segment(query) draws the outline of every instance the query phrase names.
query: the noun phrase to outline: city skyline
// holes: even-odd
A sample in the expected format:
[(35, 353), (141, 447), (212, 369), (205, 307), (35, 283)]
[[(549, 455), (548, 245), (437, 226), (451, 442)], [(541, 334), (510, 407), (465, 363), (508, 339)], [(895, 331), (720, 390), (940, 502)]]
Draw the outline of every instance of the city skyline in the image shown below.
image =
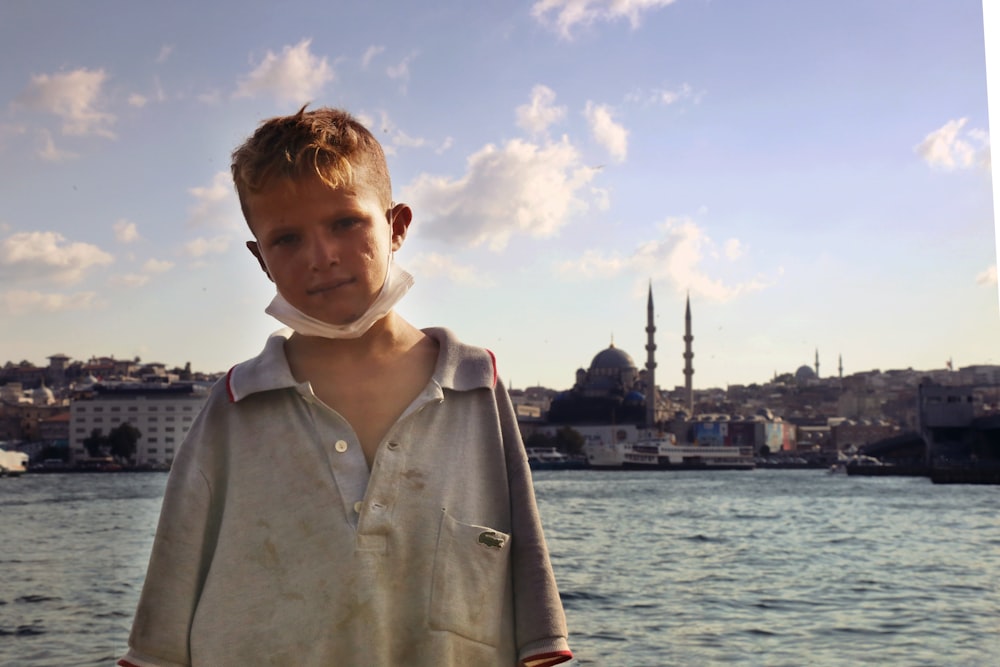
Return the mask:
[(245, 249), (246, 231), (227, 173), (230, 151), (265, 117), (292, 112), (302, 104), (342, 106), (358, 115), (386, 145), (396, 198), (414, 206), (414, 224), (397, 260), (417, 281), (397, 309), (417, 326), (445, 326), (498, 354), (500, 375), (516, 386), (564, 387), (612, 340), (643, 366), (646, 289), (651, 282), (656, 302), (658, 385), (683, 386), (684, 299), (692, 295), (694, 388), (761, 383), (820, 358), (822, 376), (833, 376), (840, 355), (847, 375), (879, 368), (929, 370), (1000, 362), (995, 223), (989, 152), (986, 51), (980, 2), (886, 4), (851, 1), (823, 7), (784, 0), (752, 6), (686, 1), (539, 0), (493, 7), (395, 2), (330, 9), (326, 3), (214, 3), (193, 22), (184, 8), (101, 0), (84, 6), (66, 4), (55, 18), (45, 3), (21, 3), (2, 10), (0, 140), (0, 355), (36, 362), (50, 355), (135, 357), (217, 373), (256, 353), (279, 324), (262, 313), (274, 291)]
[[(850, 373), (843, 373), (843, 377), (876, 373), (887, 373), (904, 371), (923, 372), (960, 371), (964, 369), (985, 366), (1000, 367), (1000, 364), (972, 363), (960, 367), (956, 365), (952, 368), (947, 362), (939, 367), (916, 368), (911, 366), (898, 368), (880, 367), (856, 370)], [(662, 392), (679, 391), (685, 389), (683, 360), (676, 372), (663, 372), (662, 363), (657, 356), (656, 384)], [(764, 385), (783, 375), (794, 375), (803, 366), (815, 370), (816, 357), (810, 362), (780, 373), (776, 371), (770, 376), (743, 383), (731, 383), (727, 385), (701, 385), (693, 382), (693, 391), (698, 392), (738, 385)], [(508, 388), (522, 390), (529, 387), (539, 387), (559, 391), (566, 390), (574, 384), (573, 377), (579, 369), (587, 370), (592, 359), (588, 359), (565, 373), (571, 379), (559, 385), (549, 385), (518, 382), (512, 385), (508, 384)], [(184, 369), (189, 362), (140, 357), (135, 363), (137, 367), (162, 366), (167, 370)], [(79, 358), (69, 355), (69, 364), (80, 363), (84, 365), (104, 359), (112, 359), (118, 362), (133, 362), (135, 357), (111, 354), (95, 354)], [(47, 368), (48, 364), (25, 358), (0, 359), (0, 368), (7, 364), (19, 364), (26, 362), (39, 369)], [(821, 363), (816, 377), (821, 380), (840, 377), (840, 359), (832, 367), (832, 372), (821, 371), (826, 365)], [(190, 372), (203, 376), (223, 376), (228, 369), (207, 370), (191, 365)], [(630, 350), (620, 348), (632, 358), (638, 371), (644, 371), (646, 357), (635, 357)], [(658, 379), (665, 373), (669, 378), (676, 375), (681, 379), (666, 385)], [(44, 359), (62, 354), (57, 351)], [(595, 351), (595, 357), (606, 348)], [(822, 361), (822, 354), (817, 351), (818, 357)], [(501, 378), (506, 384), (510, 378)]]

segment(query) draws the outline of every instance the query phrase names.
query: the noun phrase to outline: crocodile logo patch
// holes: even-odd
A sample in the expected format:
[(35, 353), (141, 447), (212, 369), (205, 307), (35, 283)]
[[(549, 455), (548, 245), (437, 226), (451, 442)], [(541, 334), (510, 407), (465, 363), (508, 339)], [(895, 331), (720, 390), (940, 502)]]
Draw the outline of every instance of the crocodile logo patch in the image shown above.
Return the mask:
[(506, 540), (505, 536), (502, 535), (493, 531), (483, 531), (478, 537), (478, 543), (488, 548), (499, 549), (503, 547)]

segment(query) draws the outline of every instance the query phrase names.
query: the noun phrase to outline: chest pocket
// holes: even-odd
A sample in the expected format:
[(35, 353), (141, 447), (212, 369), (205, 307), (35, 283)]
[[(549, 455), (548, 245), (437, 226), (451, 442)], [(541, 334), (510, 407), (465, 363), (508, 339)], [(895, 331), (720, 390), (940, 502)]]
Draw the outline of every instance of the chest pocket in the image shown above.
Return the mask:
[(500, 639), (509, 573), (510, 549), (511, 536), (492, 528), (459, 522), (444, 511), (442, 515), (432, 578), (430, 625), (432, 629), (449, 631), (480, 643), (496, 646)]

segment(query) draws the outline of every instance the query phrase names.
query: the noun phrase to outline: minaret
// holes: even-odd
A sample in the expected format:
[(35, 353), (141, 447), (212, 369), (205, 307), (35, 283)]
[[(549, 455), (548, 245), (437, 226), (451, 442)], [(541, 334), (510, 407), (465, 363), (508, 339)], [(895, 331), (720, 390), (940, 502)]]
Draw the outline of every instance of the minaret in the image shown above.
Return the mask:
[(820, 376), (819, 371), (820, 364), (819, 361), (818, 352), (818, 348), (816, 348), (815, 353), (815, 371), (816, 377), (818, 380)]
[(841, 354), (839, 355), (838, 356), (838, 368), (839, 378), (843, 380), (843, 371), (842, 354)]
[(686, 305), (685, 320), (685, 333), (684, 337), (685, 347), (684, 357), (685, 361), (684, 376), (685, 374), (685, 391), (688, 411), (692, 417), (694, 413), (693, 406), (693, 389), (692, 378), (694, 371), (692, 364), (693, 355), (692, 346), (693, 339), (692, 332), (692, 325), (690, 305), (690, 297), (688, 293)]
[(656, 347), (654, 337), (655, 332), (653, 299), (650, 280), (647, 305), (647, 324), (646, 328), (647, 338), (646, 350), (647, 354), (646, 368), (647, 372), (646, 411), (646, 428), (653, 428), (656, 422), (656, 403), (657, 396), (655, 376), (655, 353)]

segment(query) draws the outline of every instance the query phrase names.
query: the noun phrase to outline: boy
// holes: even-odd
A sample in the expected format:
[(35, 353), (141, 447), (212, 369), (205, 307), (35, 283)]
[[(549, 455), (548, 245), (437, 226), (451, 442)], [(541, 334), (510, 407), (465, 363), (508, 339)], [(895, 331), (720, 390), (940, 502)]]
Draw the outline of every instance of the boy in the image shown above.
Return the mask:
[(290, 327), (271, 336), (260, 356), (235, 366), (214, 389), (172, 465), (150, 563), (122, 667), (264, 665), (371, 667), (550, 666), (570, 660), (565, 621), (542, 533), (526, 458), (509, 398), (499, 381), (491, 352), (462, 344), (446, 329), (417, 330), (391, 310), (413, 280), (392, 261), (413, 217), (409, 206), (391, 202), (391, 185), (383, 151), (374, 136), (344, 111), (303, 108), (295, 115), (267, 120), (233, 155), (232, 172), (243, 212), (255, 240), (246, 244), (278, 291), (267, 311)]

